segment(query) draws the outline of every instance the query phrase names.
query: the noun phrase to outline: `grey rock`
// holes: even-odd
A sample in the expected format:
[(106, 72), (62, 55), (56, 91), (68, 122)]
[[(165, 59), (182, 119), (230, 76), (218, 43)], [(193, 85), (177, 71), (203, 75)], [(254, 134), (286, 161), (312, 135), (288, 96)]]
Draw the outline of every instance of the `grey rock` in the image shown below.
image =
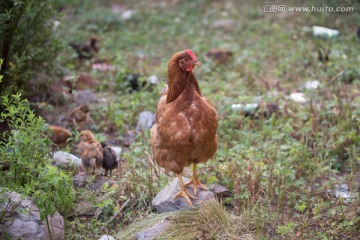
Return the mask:
[[(174, 200), (174, 196), (179, 192), (180, 186), (178, 178), (176, 178), (158, 193), (152, 201), (152, 205), (159, 213), (175, 211), (190, 208), (191, 206), (187, 204), (186, 200), (184, 198), (180, 197)], [(199, 188), (197, 195), (195, 199), (191, 199), (193, 206), (198, 206), (204, 202), (215, 199), (214, 193), (210, 191), (204, 191)], [(189, 185), (191, 186), (187, 186), (187, 190), (194, 195), (193, 186)], [(183, 180), (186, 184), (190, 179), (183, 177)]]
[(102, 176), (98, 176), (94, 182), (88, 187), (93, 190), (101, 189), (104, 185), (106, 182), (108, 185), (108, 187), (112, 187), (114, 185), (118, 183), (114, 180), (112, 180), (107, 177)]
[(162, 220), (151, 227), (136, 234), (133, 240), (153, 240), (163, 232), (164, 232), (167, 226), (169, 225), (170, 221), (166, 219), (164, 219)]
[(341, 198), (345, 201), (343, 202), (349, 203), (353, 201), (355, 197), (350, 193), (349, 192), (349, 188), (347, 184), (341, 184), (339, 185), (335, 185), (335, 190), (327, 190), (328, 193), (332, 195), (336, 198)]
[(89, 182), (89, 179), (93, 176), (90, 174), (78, 174), (73, 176), (73, 186), (78, 188), (87, 186), (88, 188), (92, 190), (96, 190), (101, 189), (104, 185), (106, 182), (110, 188), (111, 187), (116, 184), (117, 184), (117, 181), (113, 180), (108, 177), (107, 177), (100, 175), (96, 175), (93, 180), (94, 181)]
[(115, 240), (114, 237), (107, 235), (102, 235), (99, 240)]
[(212, 184), (207, 188), (211, 191), (217, 196), (215, 197), (221, 198), (230, 196), (230, 191), (226, 187), (216, 183), (214, 184)]
[(90, 174), (82, 174), (80, 173), (74, 176), (73, 177), (73, 186), (76, 187), (84, 187), (87, 181), (91, 176)]
[(54, 165), (57, 166), (66, 166), (64, 167), (71, 165), (79, 166), (81, 163), (81, 159), (69, 153), (62, 151), (57, 151), (53, 154), (52, 158), (53, 156)]
[(79, 104), (80, 105), (89, 105), (97, 101), (97, 99), (94, 93), (90, 90), (79, 90), (75, 92), (74, 97), (75, 102)]
[[(9, 236), (13, 239), (42, 240), (50, 239), (46, 223), (46, 220), (40, 220), (39, 208), (28, 198), (24, 198), (19, 194), (15, 192), (6, 192), (0, 196), (0, 206), (1, 212), (7, 208), (5, 216), (0, 225), (0, 239), (4, 239)], [(52, 216), (48, 217), (53, 239), (64, 239), (64, 218), (57, 212)]]
[(156, 116), (156, 114), (152, 112), (148, 111), (144, 111), (140, 113), (137, 124), (136, 128), (136, 132), (144, 131), (151, 128), (155, 122)]
[(122, 148), (117, 146), (110, 146), (110, 148), (114, 150), (116, 154), (117, 158), (116, 161), (119, 161), (122, 153)]

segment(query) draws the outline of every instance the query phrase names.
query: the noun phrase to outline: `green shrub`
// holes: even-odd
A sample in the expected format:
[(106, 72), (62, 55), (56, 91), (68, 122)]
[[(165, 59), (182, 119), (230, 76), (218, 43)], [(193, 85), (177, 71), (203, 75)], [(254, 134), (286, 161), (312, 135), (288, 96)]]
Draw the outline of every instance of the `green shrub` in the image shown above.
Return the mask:
[(29, 0), (25, 1), (9, 0), (4, 0), (0, 2), (0, 43), (2, 43), (0, 47), (0, 56), (4, 61), (0, 73), (4, 78), (0, 85), (1, 92), (7, 89), (12, 91), (27, 88), (30, 79), (35, 77), (38, 72), (49, 72), (53, 67), (52, 63), (61, 48), (61, 43), (55, 35), (54, 29), (54, 25), (50, 20), (55, 16), (55, 12), (52, 8), (51, 1), (43, 1)]
[(30, 108), (28, 100), (22, 100), (20, 94), (10, 96), (6, 95), (1, 98), (1, 103), (6, 110), (0, 115), (0, 121), (7, 121), (12, 131), (8, 133), (3, 133), (4, 137), (8, 139), (8, 143), (3, 143), (0, 147), (0, 165), (5, 162), (10, 165), (10, 170), (2, 172), (0, 179), (0, 186), (7, 188), (12, 191), (18, 192), (34, 198), (35, 202), (39, 208), (41, 219), (53, 214), (57, 210), (64, 214), (72, 207), (74, 200), (74, 192), (70, 176), (58, 169), (50, 165), (51, 161), (49, 153), (50, 141), (44, 134), (45, 129), (44, 120), (40, 117), (36, 116)]

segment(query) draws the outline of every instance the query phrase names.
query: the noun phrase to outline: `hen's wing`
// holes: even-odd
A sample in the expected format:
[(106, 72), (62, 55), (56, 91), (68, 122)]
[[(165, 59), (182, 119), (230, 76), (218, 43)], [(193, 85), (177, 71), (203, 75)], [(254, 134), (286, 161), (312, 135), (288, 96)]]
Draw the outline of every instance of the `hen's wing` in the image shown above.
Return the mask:
[(163, 167), (168, 171), (181, 172), (183, 168), (193, 162), (205, 162), (215, 154), (217, 147), (217, 138), (216, 134), (217, 122), (217, 116), (215, 110), (206, 98), (194, 92), (193, 98), (188, 107), (180, 111), (175, 106), (186, 102), (186, 95), (181, 94), (175, 101), (166, 104), (166, 92), (161, 96), (158, 105), (156, 124), (151, 128), (151, 144), (154, 157), (158, 164)]

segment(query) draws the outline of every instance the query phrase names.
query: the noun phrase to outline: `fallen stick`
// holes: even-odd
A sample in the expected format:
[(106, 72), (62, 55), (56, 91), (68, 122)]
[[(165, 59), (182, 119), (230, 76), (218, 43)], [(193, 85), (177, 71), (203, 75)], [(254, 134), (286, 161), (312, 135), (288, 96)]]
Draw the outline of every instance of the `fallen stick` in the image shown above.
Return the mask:
[(122, 211), (128, 204), (130, 201), (130, 199), (128, 199), (121, 207), (117, 213), (107, 222), (107, 225), (109, 225)]

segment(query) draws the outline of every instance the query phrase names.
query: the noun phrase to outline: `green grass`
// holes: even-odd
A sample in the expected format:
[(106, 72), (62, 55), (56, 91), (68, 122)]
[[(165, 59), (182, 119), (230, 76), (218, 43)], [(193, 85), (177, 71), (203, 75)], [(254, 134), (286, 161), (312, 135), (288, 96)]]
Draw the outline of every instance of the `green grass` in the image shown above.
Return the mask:
[[(80, 4), (72, 1), (60, 1), (55, 5), (63, 7), (60, 29), (65, 42), (82, 41), (93, 35), (99, 36), (101, 48), (99, 57), (114, 58), (113, 64), (122, 69), (115, 73), (96, 72), (85, 66), (79, 70), (75, 68), (73, 51), (68, 47), (59, 58), (69, 75), (87, 71), (101, 81), (97, 94), (107, 99), (108, 105), (96, 104), (92, 113), (101, 133), (113, 125), (117, 129), (114, 135), (120, 137), (128, 130), (134, 129), (138, 114), (144, 110), (156, 111), (156, 106), (163, 84), (130, 94), (127, 89), (122, 89), (121, 74), (125, 72), (139, 73), (145, 76), (156, 75), (160, 78), (166, 78), (168, 60), (173, 53), (190, 47), (196, 54), (203, 66), (194, 70), (203, 93), (208, 97), (218, 111), (219, 119), (219, 146), (217, 155), (205, 165), (199, 166), (201, 179), (208, 184), (216, 182), (227, 186), (232, 192), (232, 196), (223, 200), (229, 212), (242, 218), (247, 231), (258, 239), (333, 239), (351, 239), (359, 235), (360, 227), (358, 194), (360, 161), (359, 154), (360, 99), (359, 95), (360, 75), (358, 70), (360, 45), (355, 33), (360, 21), (360, 5), (349, 1), (330, 1), (333, 6), (355, 6), (355, 12), (350, 14), (322, 13), (300, 13), (266, 14), (261, 12), (262, 5), (245, 1), (84, 1)], [(152, 197), (173, 178), (161, 173), (159, 180), (146, 160), (145, 152), (150, 153), (149, 132), (138, 136), (124, 156), (127, 164), (119, 181), (119, 193), (124, 199), (115, 199), (113, 204), (114, 212), (117, 204), (125, 203), (125, 198), (132, 198), (132, 203), (121, 216), (118, 224), (103, 231), (112, 233), (125, 231), (131, 223), (140, 221), (152, 212), (150, 204)], [(230, 107), (235, 103), (253, 103), (260, 95), (262, 103), (273, 103), (279, 106), (281, 112), (269, 119), (250, 119)], [(102, 235), (97, 230), (97, 221), (84, 221), (79, 229), (79, 222), (69, 222), (68, 239)], [(357, 199), (350, 204), (328, 196), (327, 191), (340, 183), (347, 183), (352, 193), (357, 195)], [(205, 53), (212, 48), (223, 48), (232, 50), (235, 56), (224, 65), (205, 59)], [(314, 24), (340, 30), (340, 36), (332, 40), (316, 39), (311, 34), (311, 28)], [(135, 14), (131, 19), (123, 20), (120, 13), (113, 13), (111, 8), (114, 3), (123, 8), (135, 10)], [(289, 94), (297, 90), (303, 90), (309, 101), (302, 105), (288, 99)], [(330, 61), (324, 64), (318, 60), (318, 50), (322, 48), (331, 48)], [(304, 89), (304, 83), (309, 80), (320, 80), (321, 88), (312, 91)], [(213, 27), (214, 21), (232, 18), (234, 25), (227, 27)], [(266, 87), (264, 82), (279, 82), (279, 87)], [(298, 6), (299, 2), (294, 1), (285, 5)], [(314, 3), (304, 2), (305, 7)], [(111, 216), (105, 216), (104, 223)]]

